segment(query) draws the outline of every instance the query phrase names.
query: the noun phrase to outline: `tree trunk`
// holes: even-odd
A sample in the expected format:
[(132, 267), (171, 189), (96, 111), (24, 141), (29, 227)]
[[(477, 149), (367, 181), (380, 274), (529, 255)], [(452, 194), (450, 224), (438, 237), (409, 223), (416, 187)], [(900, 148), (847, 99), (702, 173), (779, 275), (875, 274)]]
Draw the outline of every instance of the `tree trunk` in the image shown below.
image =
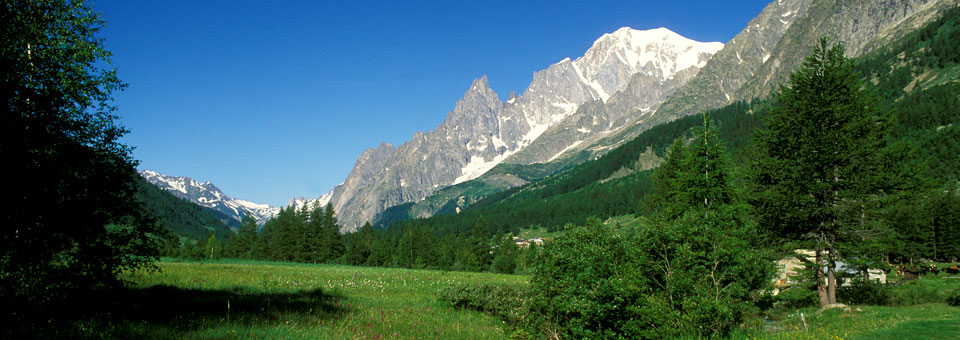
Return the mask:
[(827, 299), (829, 304), (833, 304), (837, 303), (836, 298), (836, 286), (837, 284), (834, 267), (834, 261), (830, 260), (832, 261), (828, 261), (827, 278)]
[(815, 260), (816, 264), (816, 273), (817, 289), (819, 300), (821, 307), (826, 305), (830, 303), (828, 298), (828, 294), (824, 275), (823, 270), (824, 266), (823, 265), (822, 249), (818, 245), (818, 249), (816, 251), (816, 256)]

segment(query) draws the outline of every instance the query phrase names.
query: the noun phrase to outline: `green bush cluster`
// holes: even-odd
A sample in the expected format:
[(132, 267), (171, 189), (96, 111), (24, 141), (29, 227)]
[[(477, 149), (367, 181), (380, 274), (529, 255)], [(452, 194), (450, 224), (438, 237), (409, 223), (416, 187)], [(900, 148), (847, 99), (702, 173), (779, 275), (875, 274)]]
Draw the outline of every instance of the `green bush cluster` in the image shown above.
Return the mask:
[(891, 289), (886, 285), (873, 281), (865, 282), (861, 280), (856, 280), (847, 286), (842, 286), (838, 288), (838, 301), (842, 303), (856, 305), (876, 305), (881, 306), (890, 304), (892, 296)]
[(682, 336), (713, 337), (729, 335), (755, 307), (773, 269), (760, 252), (749, 246), (744, 229), (721, 212), (695, 210), (678, 219), (638, 229), (622, 229), (593, 220), (586, 226), (570, 230), (545, 248), (531, 283), (533, 294), (532, 309), (545, 317), (547, 330), (553, 328), (561, 337), (602, 339), (617, 338), (662, 338)]
[(534, 324), (529, 305), (529, 290), (526, 285), (512, 284), (505, 284), (482, 283), (478, 284), (458, 284), (447, 287), (440, 292), (441, 299), (447, 301), (456, 307), (465, 308), (476, 310), (495, 316), (516, 327), (521, 327)]
[(948, 304), (952, 306), (960, 306), (960, 288), (959, 288), (952, 290), (948, 295), (948, 296), (946, 300), (947, 304)]

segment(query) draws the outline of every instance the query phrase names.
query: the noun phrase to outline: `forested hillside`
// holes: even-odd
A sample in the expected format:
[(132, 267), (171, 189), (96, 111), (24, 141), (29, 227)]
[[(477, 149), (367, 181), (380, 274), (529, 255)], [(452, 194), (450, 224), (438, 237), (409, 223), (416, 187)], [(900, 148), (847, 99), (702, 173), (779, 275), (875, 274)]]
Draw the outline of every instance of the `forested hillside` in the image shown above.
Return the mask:
[(168, 192), (162, 190), (142, 178), (139, 178), (137, 191), (135, 195), (136, 199), (143, 203), (145, 210), (153, 215), (165, 229), (180, 237), (195, 241), (204, 239), (210, 235), (214, 235), (219, 239), (227, 239), (232, 233), (228, 226), (223, 223), (223, 219), (214, 216), (211, 211), (191, 202), (176, 197)]

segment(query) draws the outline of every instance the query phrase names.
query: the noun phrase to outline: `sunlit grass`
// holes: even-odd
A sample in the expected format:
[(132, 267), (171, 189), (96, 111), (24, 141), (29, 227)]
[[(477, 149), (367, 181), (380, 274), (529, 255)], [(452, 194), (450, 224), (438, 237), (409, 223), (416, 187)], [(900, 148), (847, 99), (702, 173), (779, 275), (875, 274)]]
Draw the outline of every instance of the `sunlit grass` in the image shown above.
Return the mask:
[[(155, 338), (292, 338), (366, 339), (498, 339), (507, 337), (509, 328), (499, 320), (474, 311), (454, 309), (436, 297), (440, 288), (451, 284), (467, 282), (517, 283), (526, 281), (525, 277), (482, 273), (442, 272), (438, 271), (281, 263), (224, 261), (209, 263), (187, 262), (160, 262), (160, 273), (130, 275), (135, 288), (154, 290), (173, 289), (172, 295), (189, 297), (179, 300), (172, 296), (170, 302), (184, 302), (176, 316), (166, 316), (158, 320), (125, 320), (132, 333)], [(206, 310), (194, 314), (189, 302), (198, 298)], [(228, 312), (227, 302), (232, 297), (231, 306)], [(158, 308), (146, 304), (143, 308)], [(257, 303), (265, 305), (258, 309)]]

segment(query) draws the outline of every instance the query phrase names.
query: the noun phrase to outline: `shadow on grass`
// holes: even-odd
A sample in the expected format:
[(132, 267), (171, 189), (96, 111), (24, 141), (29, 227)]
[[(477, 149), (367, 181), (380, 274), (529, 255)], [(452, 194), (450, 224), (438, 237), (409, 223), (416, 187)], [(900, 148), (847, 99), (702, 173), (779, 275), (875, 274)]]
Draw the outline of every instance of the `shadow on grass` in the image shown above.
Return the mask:
[(21, 312), (15, 319), (17, 323), (0, 332), (0, 338), (64, 338), (183, 338), (196, 331), (212, 328), (226, 328), (265, 325), (278, 325), (291, 320), (312, 321), (340, 319), (348, 310), (341, 306), (342, 297), (323, 293), (320, 289), (287, 293), (267, 293), (242, 287), (224, 290), (199, 290), (160, 285), (141, 289), (128, 288), (96, 292), (72, 299), (42, 313)]

